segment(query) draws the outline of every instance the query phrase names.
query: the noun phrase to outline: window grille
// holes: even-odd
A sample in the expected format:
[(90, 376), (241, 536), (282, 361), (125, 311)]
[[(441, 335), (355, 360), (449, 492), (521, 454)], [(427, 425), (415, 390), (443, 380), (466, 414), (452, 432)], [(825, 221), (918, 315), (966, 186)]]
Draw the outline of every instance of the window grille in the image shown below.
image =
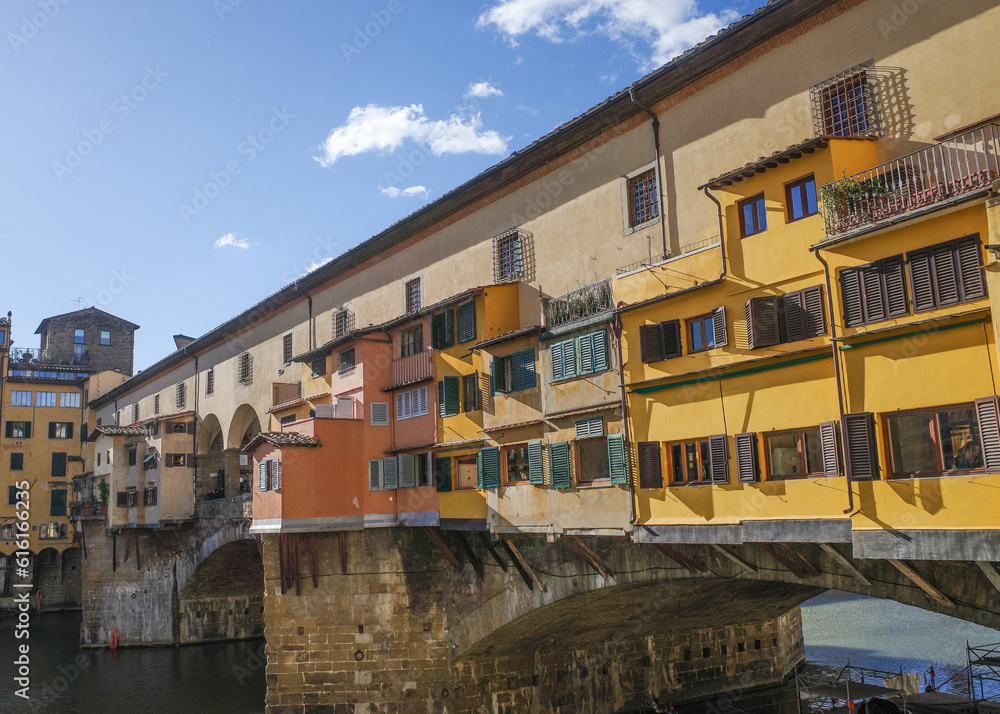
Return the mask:
[(629, 227), (633, 228), (659, 217), (659, 204), (657, 198), (657, 186), (655, 169), (651, 169), (631, 178), (627, 179), (626, 190), (628, 205)]
[(176, 384), (176, 406), (178, 410), (184, 409), (186, 405), (186, 386), (184, 382)]
[(239, 356), (238, 363), (238, 380), (240, 384), (245, 385), (253, 384), (253, 360), (252, 356), (248, 351)]
[(411, 313), (420, 310), (422, 303), (422, 295), (421, 280), (419, 277), (406, 281), (404, 288), (406, 313)]
[(524, 249), (527, 236), (524, 232), (518, 229), (513, 229), (493, 237), (494, 277), (494, 282), (498, 283), (515, 281), (523, 279), (524, 273)]
[(333, 312), (332, 320), (333, 322), (333, 339), (337, 339), (345, 336), (354, 330), (355, 322), (355, 317), (353, 312), (346, 308), (341, 308)]
[(869, 62), (850, 68), (812, 87), (810, 93), (815, 132), (819, 136), (848, 136), (881, 135), (877, 110), (876, 69)]

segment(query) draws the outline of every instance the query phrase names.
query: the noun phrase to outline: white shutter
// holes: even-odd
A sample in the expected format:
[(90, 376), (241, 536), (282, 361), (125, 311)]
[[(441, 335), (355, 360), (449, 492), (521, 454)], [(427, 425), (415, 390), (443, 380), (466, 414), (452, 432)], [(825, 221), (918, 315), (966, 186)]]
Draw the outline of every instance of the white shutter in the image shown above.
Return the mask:
[(413, 390), (412, 403), (412, 416), (420, 416), (428, 414), (428, 392), (426, 386), (423, 386)]
[(379, 459), (369, 460), (369, 491), (379, 491), (383, 490), (383, 462)]
[(268, 461), (261, 461), (259, 465), (259, 490), (263, 492), (268, 490), (269, 483), (268, 472)]
[(401, 488), (411, 488), (416, 486), (416, 456), (412, 454), (400, 454), (398, 458), (399, 466), (399, 484)]
[(435, 481), (435, 464), (433, 452), (428, 452), (425, 454), (426, 458), (426, 466), (425, 473), (427, 477), (426, 483), (420, 485), (433, 485)]
[(590, 437), (603, 436), (604, 433), (602, 416), (589, 418), (575, 421), (576, 438), (581, 439)]
[(372, 426), (389, 426), (389, 404), (386, 402), (374, 402), (370, 404), (370, 421)]
[(385, 490), (393, 490), (399, 488), (399, 479), (398, 462), (397, 457), (387, 457), (383, 459), (383, 485)]
[(396, 393), (396, 419), (401, 420), (409, 418), (409, 391), (405, 392)]
[(337, 418), (347, 419), (351, 419), (355, 418), (355, 414), (354, 399), (351, 397), (337, 397), (337, 405), (336, 414)]
[(277, 459), (272, 459), (270, 468), (271, 474), (272, 490), (280, 490), (280, 461)]

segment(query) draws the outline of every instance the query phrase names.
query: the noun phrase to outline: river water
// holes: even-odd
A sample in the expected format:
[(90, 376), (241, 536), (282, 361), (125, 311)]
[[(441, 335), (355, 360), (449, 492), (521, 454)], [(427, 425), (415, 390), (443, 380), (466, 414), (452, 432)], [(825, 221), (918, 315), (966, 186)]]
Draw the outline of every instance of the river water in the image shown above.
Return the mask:
[[(168, 648), (142, 647), (111, 652), (106, 649), (82, 650), (77, 647), (81, 618), (80, 613), (47, 613), (31, 622), (31, 706), (15, 696), (13, 661), (18, 640), (14, 640), (14, 620), (7, 616), (0, 623), (0, 712), (122, 713), (171, 712), (226, 714), (262, 713), (265, 689), (262, 641)], [(849, 661), (855, 665), (893, 671), (923, 672), (933, 665), (937, 668), (939, 684), (964, 665), (966, 640), (974, 645), (1000, 642), (999, 632), (897, 603), (829, 591), (803, 605), (802, 612), (808, 672), (834, 671)], [(683, 708), (682, 712), (795, 712), (793, 686), (742, 697), (731, 697), (712, 703)]]

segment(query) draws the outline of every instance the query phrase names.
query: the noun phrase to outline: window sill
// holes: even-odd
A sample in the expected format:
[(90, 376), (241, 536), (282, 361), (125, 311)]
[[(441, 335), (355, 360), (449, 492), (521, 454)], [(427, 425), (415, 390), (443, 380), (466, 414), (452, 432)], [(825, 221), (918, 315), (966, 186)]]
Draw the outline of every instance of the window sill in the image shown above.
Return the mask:
[(659, 224), (660, 222), (660, 217), (657, 217), (631, 227), (627, 226), (624, 229), (623, 236), (629, 236), (635, 233)]

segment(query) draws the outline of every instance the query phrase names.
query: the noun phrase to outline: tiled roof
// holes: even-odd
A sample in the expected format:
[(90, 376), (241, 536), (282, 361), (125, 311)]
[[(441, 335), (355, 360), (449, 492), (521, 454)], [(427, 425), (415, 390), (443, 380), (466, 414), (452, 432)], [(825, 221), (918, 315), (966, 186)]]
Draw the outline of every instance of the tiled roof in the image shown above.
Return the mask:
[(101, 435), (110, 436), (146, 436), (146, 431), (143, 427), (129, 426), (97, 426), (91, 432), (87, 441), (93, 441)]
[(261, 432), (254, 437), (241, 451), (249, 453), (262, 443), (266, 442), (275, 446), (285, 446), (310, 447), (319, 446), (320, 442), (315, 437), (292, 432)]

